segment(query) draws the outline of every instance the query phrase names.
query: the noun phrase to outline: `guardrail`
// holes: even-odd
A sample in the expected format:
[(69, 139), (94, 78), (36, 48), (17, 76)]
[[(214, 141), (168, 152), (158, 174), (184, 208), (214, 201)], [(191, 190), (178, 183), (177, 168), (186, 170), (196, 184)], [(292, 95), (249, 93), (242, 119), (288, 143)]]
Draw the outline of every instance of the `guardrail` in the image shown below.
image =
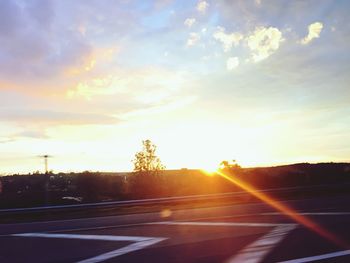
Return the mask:
[[(105, 208), (113, 208), (129, 206), (136, 206), (171, 203), (182, 202), (188, 202), (205, 201), (216, 200), (241, 196), (252, 195), (244, 191), (238, 192), (232, 192), (215, 194), (199, 195), (194, 195), (171, 197), (158, 198), (144, 199), (134, 200), (118, 201), (114, 201), (91, 203), (87, 203), (70, 205), (66, 205), (44, 206), (38, 207), (22, 208), (0, 209), (0, 214), (16, 213), (37, 212), (53, 211), (82, 209)], [(259, 190), (256, 192), (263, 193), (275, 194), (278, 193), (290, 193), (295, 191), (326, 190), (341, 188), (345, 188), (349, 189), (350, 183), (344, 184), (336, 184), (308, 186), (297, 187), (277, 188)]]

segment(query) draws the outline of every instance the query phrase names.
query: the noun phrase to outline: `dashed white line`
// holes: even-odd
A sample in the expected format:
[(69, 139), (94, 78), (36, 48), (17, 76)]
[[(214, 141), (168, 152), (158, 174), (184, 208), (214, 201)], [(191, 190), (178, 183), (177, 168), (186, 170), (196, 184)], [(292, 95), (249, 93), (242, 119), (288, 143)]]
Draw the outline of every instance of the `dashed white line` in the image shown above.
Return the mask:
[(321, 255), (313, 256), (302, 258), (290, 260), (278, 262), (281, 263), (302, 263), (311, 262), (319, 260), (327, 259), (341, 256), (350, 255), (350, 250), (343, 250), (345, 251), (340, 251)]
[(267, 234), (250, 244), (227, 261), (226, 263), (239, 263), (243, 262), (248, 263), (257, 263), (263, 261), (267, 254), (271, 252), (276, 246), (280, 242), (284, 239), (286, 235), (296, 227), (296, 225), (286, 225), (282, 226), (277, 226), (271, 231)]

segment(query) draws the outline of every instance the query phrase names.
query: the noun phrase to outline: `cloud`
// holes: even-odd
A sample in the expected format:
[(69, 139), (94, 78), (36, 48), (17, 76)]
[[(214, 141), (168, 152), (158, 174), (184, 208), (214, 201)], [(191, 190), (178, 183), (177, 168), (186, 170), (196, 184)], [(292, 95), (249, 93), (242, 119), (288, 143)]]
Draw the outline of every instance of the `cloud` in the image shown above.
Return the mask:
[(9, 142), (13, 142), (16, 140), (13, 138), (0, 138), (0, 144), (11, 143)]
[(18, 1), (0, 1), (0, 88), (1, 92), (5, 90), (14, 90), (35, 96), (52, 96), (54, 93), (58, 95), (63, 93), (65, 88), (75, 82), (65, 74), (77, 68), (81, 68), (87, 65), (92, 66), (90, 59), (93, 49), (91, 43), (82, 37), (72, 29), (59, 24), (60, 18), (56, 12), (52, 1), (30, 1), (24, 5)]
[(227, 52), (231, 50), (232, 46), (237, 46), (242, 39), (243, 39), (243, 35), (239, 33), (234, 33), (228, 34), (230, 33), (225, 33), (225, 29), (222, 27), (218, 27), (216, 31), (214, 32), (213, 36), (217, 41), (221, 42), (223, 46), (224, 52)]
[(194, 18), (188, 18), (184, 21), (184, 25), (190, 28), (191, 27), (193, 26), (196, 21), (196, 19)]
[(237, 57), (232, 57), (228, 58), (228, 59), (226, 63), (226, 66), (227, 70), (231, 71), (232, 70), (233, 70), (239, 66), (239, 58)]
[(13, 138), (17, 138), (21, 137), (32, 138), (37, 139), (48, 138), (48, 137), (44, 130), (28, 129), (26, 130), (24, 130), (11, 136)]
[[(107, 75), (95, 76), (97, 77), (81, 81), (67, 91), (66, 96), (71, 103), (83, 101), (89, 105), (95, 105), (102, 109), (106, 109), (108, 104), (115, 105), (108, 111), (119, 112), (123, 112), (130, 109), (130, 105), (137, 108), (143, 108), (145, 104), (152, 104), (161, 102), (180, 93), (190, 80), (191, 82), (191, 76), (185, 71), (176, 71), (158, 67), (146, 67), (135, 69), (124, 69), (114, 70)], [(119, 103), (115, 104), (116, 97)]]
[(17, 140), (22, 138), (31, 139), (48, 139), (49, 137), (46, 133), (46, 131), (40, 127), (23, 127), (23, 125), (21, 125), (18, 132), (11, 133), (8, 135), (4, 137), (0, 137), (0, 143), (8, 143), (17, 141)]
[(197, 7), (196, 7), (199, 12), (204, 14), (209, 6), (209, 3), (205, 1), (199, 1), (197, 5)]
[(113, 124), (119, 121), (117, 118), (107, 115), (101, 114), (85, 113), (62, 112), (47, 110), (2, 110), (0, 113), (1, 122), (5, 122), (31, 125), (33, 124), (38, 125), (77, 125), (100, 124)]
[(304, 45), (309, 44), (313, 39), (318, 38), (319, 38), (321, 32), (323, 28), (323, 24), (319, 22), (317, 22), (310, 24), (308, 27), (308, 35), (302, 39), (301, 39), (300, 43)]
[(194, 32), (190, 33), (190, 34), (186, 44), (189, 47), (194, 46), (200, 39), (200, 35), (197, 33)]
[(280, 45), (284, 40), (281, 30), (280, 32), (277, 28), (271, 27), (268, 28), (264, 27), (259, 27), (255, 29), (254, 33), (247, 37), (247, 42), (248, 46), (252, 52), (252, 59), (255, 63), (265, 59), (279, 49)]
[(141, 109), (128, 112), (122, 116), (123, 118), (128, 119), (132, 117), (136, 117), (140, 116), (151, 115), (166, 113), (177, 110), (183, 108), (184, 108), (193, 103), (198, 99), (196, 96), (184, 96), (186, 97), (173, 98), (170, 100), (161, 104)]
[[(21, 0), (0, 1), (0, 81), (18, 87), (19, 90), (38, 95), (50, 93), (62, 94), (68, 86), (73, 86), (78, 74), (86, 74), (80, 78), (88, 76), (87, 72), (93, 70), (101, 60), (101, 54), (96, 54), (99, 49), (121, 46), (121, 38), (126, 42), (135, 36), (129, 32), (135, 32), (134, 27), (141, 19), (132, 12), (125, 12), (125, 6), (131, 6), (133, 3), (128, 3), (117, 5), (112, 9), (98, 1), (93, 1), (87, 5), (80, 1), (75, 1), (68, 4), (64, 1), (49, 1), (32, 0), (25, 3)], [(105, 71), (113, 64), (112, 60), (104, 64)], [(10, 85), (2, 85), (0, 89), (11, 89)], [(113, 60), (116, 56), (112, 54)]]
[(20, 10), (17, 6), (15, 2), (11, 1), (1, 1), (0, 4), (0, 32), (1, 36), (13, 36), (19, 32), (20, 30), (20, 21), (16, 18), (20, 17)]

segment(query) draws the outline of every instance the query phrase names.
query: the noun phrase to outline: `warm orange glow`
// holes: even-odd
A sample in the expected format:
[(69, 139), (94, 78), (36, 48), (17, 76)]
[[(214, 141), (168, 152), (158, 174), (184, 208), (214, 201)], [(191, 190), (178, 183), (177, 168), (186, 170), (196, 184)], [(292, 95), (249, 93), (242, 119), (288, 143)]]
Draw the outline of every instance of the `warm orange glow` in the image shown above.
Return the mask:
[(298, 214), (298, 212), (272, 198), (265, 193), (260, 192), (252, 186), (238, 178), (234, 176), (227, 175), (221, 171), (217, 171), (217, 175), (218, 174), (229, 181), (238, 186), (272, 207), (281, 212), (292, 219), (296, 222), (306, 227), (321, 236), (331, 241), (341, 247), (349, 249), (350, 245), (346, 242), (327, 230), (323, 228), (315, 222), (305, 216)]
[(215, 168), (210, 169), (212, 168), (208, 168), (206, 169), (201, 169), (200, 171), (203, 173), (208, 176), (213, 176), (217, 174), (218, 170), (217, 168), (213, 169)]

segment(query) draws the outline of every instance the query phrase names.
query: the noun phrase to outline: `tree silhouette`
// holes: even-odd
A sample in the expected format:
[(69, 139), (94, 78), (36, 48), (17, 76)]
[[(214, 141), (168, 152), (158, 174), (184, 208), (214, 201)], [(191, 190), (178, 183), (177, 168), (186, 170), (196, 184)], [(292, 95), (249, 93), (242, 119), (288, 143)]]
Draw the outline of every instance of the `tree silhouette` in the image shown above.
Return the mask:
[(134, 165), (134, 171), (140, 174), (144, 174), (151, 175), (157, 174), (160, 170), (164, 170), (165, 166), (161, 163), (160, 158), (156, 156), (156, 152), (155, 154), (157, 148), (155, 144), (154, 144), (149, 140), (144, 140), (143, 142), (142, 140), (143, 148), (143, 149), (135, 154), (135, 159), (132, 160), (132, 161)]
[(230, 161), (225, 160), (221, 162), (219, 166), (221, 170), (226, 169), (231, 169), (238, 170), (242, 168), (240, 167), (242, 166), (238, 165), (237, 161), (233, 159), (234, 160)]

